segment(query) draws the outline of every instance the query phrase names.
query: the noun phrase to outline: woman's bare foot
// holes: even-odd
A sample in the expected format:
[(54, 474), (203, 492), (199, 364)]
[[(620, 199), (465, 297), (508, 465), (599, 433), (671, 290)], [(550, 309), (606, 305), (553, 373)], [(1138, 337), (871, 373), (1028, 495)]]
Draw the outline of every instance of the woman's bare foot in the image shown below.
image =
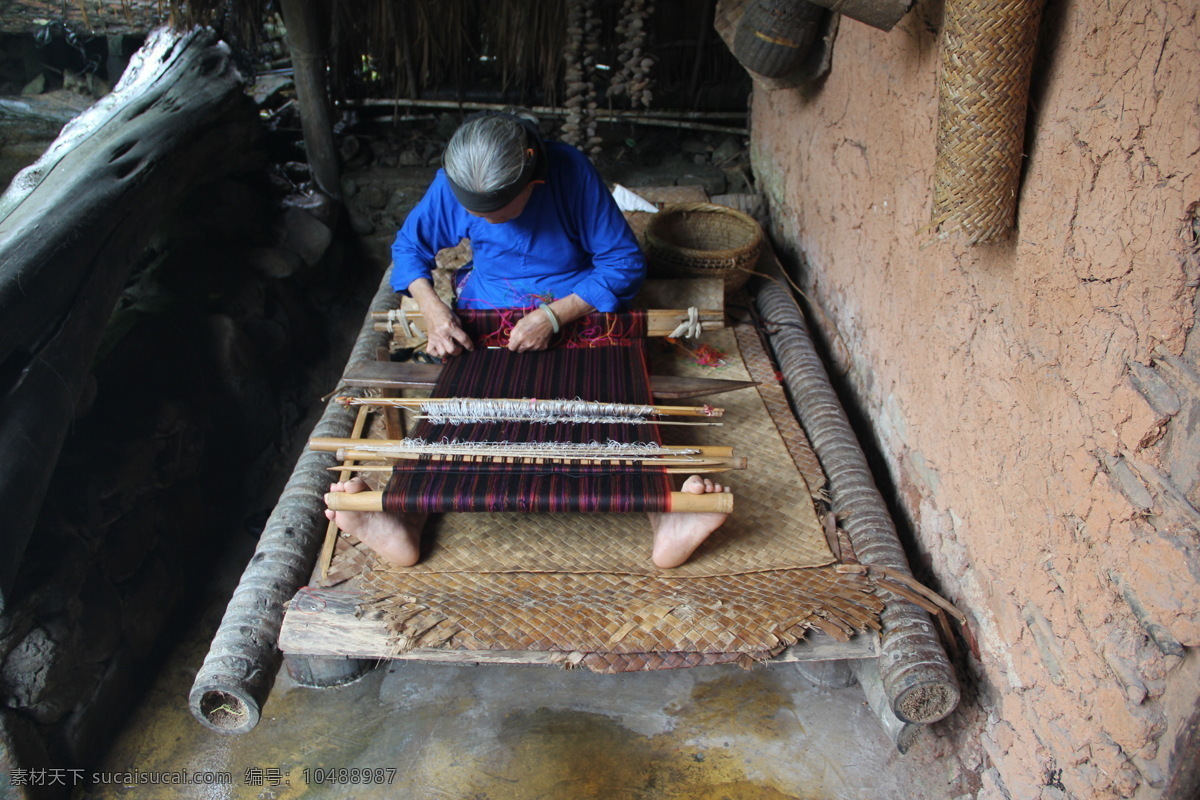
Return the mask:
[[(653, 512), (648, 515), (655, 532), (652, 556), (655, 565), (664, 569), (677, 567), (683, 564), (709, 535), (724, 523), (729, 514), (714, 512)], [(681, 491), (697, 494), (729, 492), (730, 488), (693, 474), (681, 487)]]
[[(420, 536), (427, 514), (408, 514), (400, 515), (384, 512), (367, 512), (337, 511), (326, 509), (325, 514), (328, 519), (335, 521), (340, 529), (355, 536), (386, 561), (396, 566), (413, 566), (420, 560)], [(370, 488), (361, 478), (356, 477), (346, 482), (333, 483), (329, 493), (344, 492), (353, 494)]]

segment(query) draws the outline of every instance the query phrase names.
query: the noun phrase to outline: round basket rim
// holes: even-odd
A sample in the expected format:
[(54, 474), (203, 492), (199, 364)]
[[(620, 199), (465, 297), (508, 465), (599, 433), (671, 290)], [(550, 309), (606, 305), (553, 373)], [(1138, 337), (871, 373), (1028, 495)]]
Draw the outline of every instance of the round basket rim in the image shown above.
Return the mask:
[[(648, 245), (655, 245), (673, 250), (681, 254), (701, 258), (711, 258), (730, 253), (744, 253), (761, 246), (764, 236), (763, 228), (754, 218), (739, 210), (713, 203), (692, 202), (668, 204), (650, 218), (645, 229), (644, 234)], [(747, 225), (754, 233), (752, 241), (738, 247), (721, 250), (714, 250), (691, 248), (669, 242), (654, 234), (655, 224), (671, 215), (695, 211), (718, 213), (731, 217)]]

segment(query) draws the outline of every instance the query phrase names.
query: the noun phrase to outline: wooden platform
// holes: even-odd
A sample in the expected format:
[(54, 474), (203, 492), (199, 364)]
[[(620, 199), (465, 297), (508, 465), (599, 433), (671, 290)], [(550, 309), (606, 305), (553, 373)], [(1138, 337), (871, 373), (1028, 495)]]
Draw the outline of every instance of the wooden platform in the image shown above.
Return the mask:
[[(428, 535), (422, 562), (412, 570), (389, 569), (350, 537), (340, 536), (327, 580), (320, 579), (320, 568), (289, 604), (280, 636), (280, 647), (289, 657), (416, 660), (458, 663), (558, 664), (608, 672), (732, 663), (784, 662), (876, 658), (879, 652), (877, 615), (882, 606), (864, 575), (839, 569), (839, 562), (855, 564), (849, 541), (826, 532), (819, 507), (826, 480), (751, 325), (714, 337), (740, 364), (722, 377), (759, 381), (759, 387), (738, 390), (743, 419), (735, 428), (761, 470), (757, 488), (735, 477), (737, 508), (730, 522), (683, 569), (663, 571), (648, 563), (650, 532), (640, 515), (597, 515), (585, 524), (562, 520), (573, 515), (445, 515)], [(559, 561), (557, 549), (536, 544), (577, 539), (581, 526), (595, 542), (582, 542), (584, 562)], [(514, 530), (537, 526), (529, 544), (514, 544)]]

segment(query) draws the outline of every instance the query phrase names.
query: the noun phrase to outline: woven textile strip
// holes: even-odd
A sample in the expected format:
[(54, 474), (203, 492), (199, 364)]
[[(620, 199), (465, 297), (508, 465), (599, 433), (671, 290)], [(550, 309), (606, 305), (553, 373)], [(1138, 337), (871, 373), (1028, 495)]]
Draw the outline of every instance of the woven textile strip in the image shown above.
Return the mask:
[[(434, 391), (435, 397), (568, 399), (643, 404), (651, 403), (644, 337), (644, 314), (592, 314), (560, 332), (558, 345), (546, 351), (515, 353), (503, 348), (512, 316), (520, 318), (520, 310), (463, 313), (463, 327), (477, 344), (476, 349), (447, 361)], [(499, 458), (435, 460), (425, 457), (397, 465), (384, 495), (385, 510), (396, 512), (625, 512), (666, 510), (672, 484), (662, 467), (637, 461), (614, 461), (597, 464), (562, 463), (554, 464), (508, 463)], [(498, 422), (440, 425), (421, 419), (411, 435), (429, 442), (661, 443), (657, 424)]]

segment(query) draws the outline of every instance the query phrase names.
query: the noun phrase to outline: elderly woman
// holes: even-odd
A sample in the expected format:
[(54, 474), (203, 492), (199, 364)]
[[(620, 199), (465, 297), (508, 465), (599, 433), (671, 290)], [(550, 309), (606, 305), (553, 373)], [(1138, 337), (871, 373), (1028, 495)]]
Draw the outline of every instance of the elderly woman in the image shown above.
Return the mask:
[[(422, 200), (406, 219), (393, 244), (392, 287), (415, 298), (426, 323), (429, 354), (436, 356), (454, 355), (474, 347), (455, 314), (435, 293), (430, 276), (437, 251), (470, 238), (474, 262), (457, 277), (457, 306), (467, 308), (528, 308), (510, 332), (510, 351), (545, 350), (558, 327), (595, 310), (605, 312), (626, 309), (643, 282), (646, 267), (638, 244), (597, 171), (580, 151), (560, 143), (542, 141), (533, 117), (511, 113), (486, 113), (469, 118), (451, 138), (440, 169)], [(396, 566), (410, 566), (418, 562), (424, 515), (326, 510), (326, 515)], [(709, 534), (725, 521), (725, 513), (651, 513), (654, 531), (653, 562), (666, 569), (684, 563)], [(698, 494), (729, 490), (695, 474), (686, 481), (681, 490)], [(369, 487), (357, 478), (331, 486), (331, 492), (359, 492)]]
[(438, 250), (456, 245), (464, 236), (471, 240), (474, 265), (459, 279), (457, 306), (465, 308), (531, 308), (512, 330), (509, 348), (516, 351), (545, 349), (556, 327), (596, 310), (606, 312), (626, 309), (643, 282), (645, 266), (639, 246), (602, 179), (586, 157), (575, 148), (556, 142), (542, 142), (534, 118), (510, 113), (488, 113), (470, 118), (453, 136), (444, 155), (444, 164), (423, 199), (408, 216), (393, 245), (392, 286), (398, 291), (414, 296), (428, 325), (428, 352), (435, 356), (455, 354), (472, 346), (454, 314), (434, 293), (429, 274)]

